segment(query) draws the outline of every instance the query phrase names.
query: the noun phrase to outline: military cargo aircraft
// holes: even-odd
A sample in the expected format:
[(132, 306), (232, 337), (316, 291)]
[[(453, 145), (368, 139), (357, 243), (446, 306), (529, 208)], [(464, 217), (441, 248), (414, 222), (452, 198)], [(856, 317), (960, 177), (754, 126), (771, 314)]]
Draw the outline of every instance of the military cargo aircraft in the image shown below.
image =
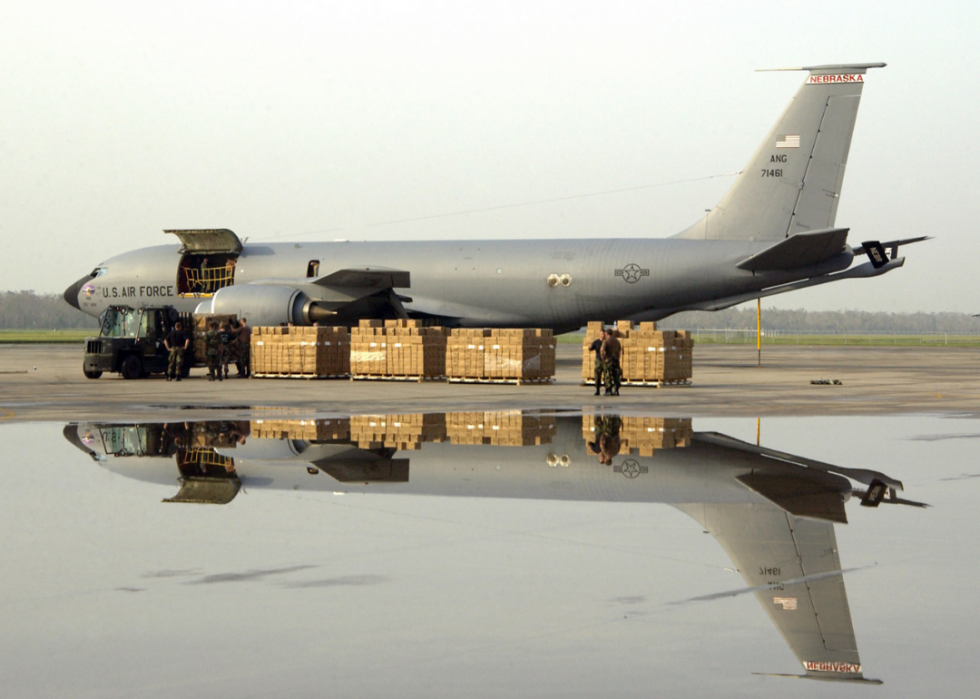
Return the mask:
[[(886, 504), (924, 505), (898, 498), (901, 483), (880, 472), (837, 466), (751, 444), (718, 433), (693, 431), (691, 419), (499, 412), (350, 417), (318, 420), (224, 421), (159, 424), (69, 424), (64, 437), (108, 470), (140, 481), (179, 486), (178, 493), (164, 502), (226, 505), (242, 488), (406, 495), (670, 504), (690, 516), (723, 547), (748, 587), (714, 593), (707, 598), (753, 593), (803, 667), (804, 674), (790, 676), (855, 683), (881, 683), (864, 677), (846, 594), (834, 526), (847, 523), (845, 505), (852, 497), (868, 508)], [(706, 598), (677, 601), (693, 604)]]
[[(353, 325), (361, 318), (419, 318), (430, 324), (454, 327), (544, 327), (559, 333), (580, 328), (590, 320), (657, 320), (685, 310), (717, 310), (762, 297), (840, 280), (878, 276), (904, 265), (898, 247), (925, 237), (848, 246), (848, 227), (836, 227), (836, 215), (857, 110), (868, 70), (885, 63), (806, 66), (807, 78), (722, 200), (701, 220), (671, 238), (629, 239), (607, 237), (580, 239), (279, 243), (244, 243), (228, 229), (169, 230), (182, 244), (143, 248), (108, 259), (64, 291), (66, 302), (95, 317), (111, 305), (169, 304), (182, 312), (234, 313), (248, 318), (253, 325), (308, 324)], [(854, 258), (863, 254), (869, 261), (853, 266)]]

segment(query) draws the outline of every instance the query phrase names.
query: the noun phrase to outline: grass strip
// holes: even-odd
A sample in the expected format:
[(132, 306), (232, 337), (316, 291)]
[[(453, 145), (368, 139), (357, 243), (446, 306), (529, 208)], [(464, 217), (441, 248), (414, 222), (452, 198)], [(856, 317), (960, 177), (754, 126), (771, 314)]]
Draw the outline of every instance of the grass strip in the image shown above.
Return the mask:
[(98, 335), (98, 329), (43, 330), (27, 329), (14, 329), (10, 330), (0, 330), (0, 344), (81, 344), (86, 338)]

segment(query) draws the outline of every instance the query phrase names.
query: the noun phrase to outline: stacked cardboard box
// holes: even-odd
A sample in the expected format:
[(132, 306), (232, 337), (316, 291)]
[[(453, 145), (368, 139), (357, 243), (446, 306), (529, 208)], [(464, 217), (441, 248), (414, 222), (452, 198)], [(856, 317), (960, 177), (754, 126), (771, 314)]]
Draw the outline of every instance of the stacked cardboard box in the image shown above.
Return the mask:
[(251, 351), (251, 367), (254, 375), (340, 376), (350, 373), (350, 336), (346, 327), (255, 327), (252, 332)]
[(453, 329), (447, 346), (446, 375), (451, 379), (460, 379), (494, 381), (538, 381), (552, 378), (555, 373), (555, 340), (550, 329), (482, 329)]
[[(689, 380), (693, 374), (693, 339), (688, 331), (656, 331), (656, 323), (640, 323), (636, 326), (630, 321), (618, 321), (614, 330), (622, 346), (620, 361), (623, 381), (642, 382), (672, 382)], [(583, 346), (582, 378), (584, 382), (593, 382), (595, 354), (588, 350), (604, 325), (600, 322), (589, 322)]]
[[(659, 449), (681, 448), (689, 446), (693, 434), (691, 418), (614, 417), (605, 419), (619, 420), (620, 454), (633, 454), (643, 456), (653, 456), (655, 451)], [(584, 415), (583, 420), (583, 437), (587, 444), (595, 441), (596, 424), (597, 416)]]
[(219, 327), (226, 322), (237, 321), (237, 315), (233, 314), (193, 314), (193, 352), (195, 365), (207, 365), (206, 348), (206, 335), (209, 325), (213, 320)]
[(445, 375), (446, 361), (447, 333), (445, 329), (440, 327), (423, 327), (420, 320), (386, 320), (384, 325), (386, 348), (386, 374), (390, 376), (398, 376), (428, 378), (439, 378)]
[(349, 439), (351, 427), (349, 418), (332, 418), (330, 419), (302, 420), (262, 419), (250, 420), (250, 435), (255, 438), (264, 439), (289, 439), (313, 441), (345, 441)]
[(369, 375), (382, 376), (387, 375), (387, 344), (382, 320), (360, 320), (359, 326), (351, 330), (350, 372), (354, 375)]
[(470, 412), (450, 413), (446, 415), (446, 430), (449, 440), (455, 444), (513, 446), (525, 446), (550, 444), (556, 433), (555, 417), (530, 415), (519, 411), (504, 411), (500, 412)]
[(408, 414), (352, 416), (350, 420), (350, 439), (360, 448), (367, 449), (393, 448), (401, 450), (418, 450), (423, 442), (442, 442), (446, 440), (446, 414)]

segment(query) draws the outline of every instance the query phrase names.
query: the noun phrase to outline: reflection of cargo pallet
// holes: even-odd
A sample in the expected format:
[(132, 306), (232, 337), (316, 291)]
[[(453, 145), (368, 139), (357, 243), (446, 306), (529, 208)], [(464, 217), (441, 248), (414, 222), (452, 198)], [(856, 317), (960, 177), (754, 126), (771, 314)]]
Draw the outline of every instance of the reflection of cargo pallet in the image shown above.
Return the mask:
[(427, 376), (413, 375), (409, 376), (403, 375), (373, 374), (349, 374), (350, 381), (359, 380), (390, 381), (421, 382), (428, 381), (443, 381), (447, 378), (443, 375), (437, 376)]
[(549, 384), (554, 382), (554, 377), (530, 378), (487, 378), (465, 377), (452, 377), (447, 380), (451, 383), (499, 384), (519, 385), (530, 384)]
[(349, 378), (347, 374), (328, 375), (289, 373), (252, 373), (252, 378), (281, 378), (304, 379), (310, 380), (315, 379), (344, 379)]
[[(679, 379), (675, 380), (621, 380), (621, 386), (652, 387), (659, 388), (673, 386), (691, 386), (693, 382), (689, 379)], [(595, 380), (584, 380), (581, 386), (595, 386)]]

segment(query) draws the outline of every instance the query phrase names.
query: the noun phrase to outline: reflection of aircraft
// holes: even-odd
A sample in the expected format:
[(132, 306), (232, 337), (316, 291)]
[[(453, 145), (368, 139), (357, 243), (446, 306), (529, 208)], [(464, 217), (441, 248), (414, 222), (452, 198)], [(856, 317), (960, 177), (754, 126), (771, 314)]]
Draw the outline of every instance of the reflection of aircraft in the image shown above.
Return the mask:
[[(835, 226), (836, 215), (852, 133), (867, 71), (884, 63), (803, 67), (810, 74), (723, 199), (705, 218), (670, 239), (589, 239), (245, 244), (229, 229), (172, 231), (183, 245), (159, 246), (123, 253), (104, 262), (65, 291), (66, 302), (95, 317), (111, 305), (172, 304), (177, 310), (241, 314), (255, 325), (310, 324), (318, 320), (349, 326), (359, 318), (412, 317), (447, 326), (547, 327), (563, 333), (595, 319), (656, 320), (683, 310), (717, 310), (753, 299), (843, 279), (878, 276), (903, 265), (898, 246), (923, 238), (848, 246), (848, 229)], [(868, 255), (867, 263), (850, 267), (857, 255)]]
[[(431, 415), (356, 416), (349, 419), (263, 423), (207, 423), (139, 426), (68, 425), (65, 436), (109, 469), (140, 480), (174, 483), (174, 456), (167, 461), (154, 454), (134, 459), (133, 433), (155, 434), (144, 443), (184, 445), (174, 451), (179, 465), (181, 450), (196, 439), (197, 448), (232, 462), (236, 476), (246, 487), (484, 497), (667, 503), (690, 515), (718, 540), (806, 670), (804, 678), (864, 681), (835, 540), (834, 523), (846, 523), (845, 503), (855, 494), (867, 505), (908, 502), (896, 497), (901, 484), (878, 472), (839, 467), (752, 445), (720, 434), (691, 432), (691, 420), (606, 416), (572, 417), (508, 412)], [(229, 438), (229, 425), (249, 439)], [(181, 467), (182, 491), (187, 487), (187, 473)], [(868, 487), (854, 490), (852, 480)]]

